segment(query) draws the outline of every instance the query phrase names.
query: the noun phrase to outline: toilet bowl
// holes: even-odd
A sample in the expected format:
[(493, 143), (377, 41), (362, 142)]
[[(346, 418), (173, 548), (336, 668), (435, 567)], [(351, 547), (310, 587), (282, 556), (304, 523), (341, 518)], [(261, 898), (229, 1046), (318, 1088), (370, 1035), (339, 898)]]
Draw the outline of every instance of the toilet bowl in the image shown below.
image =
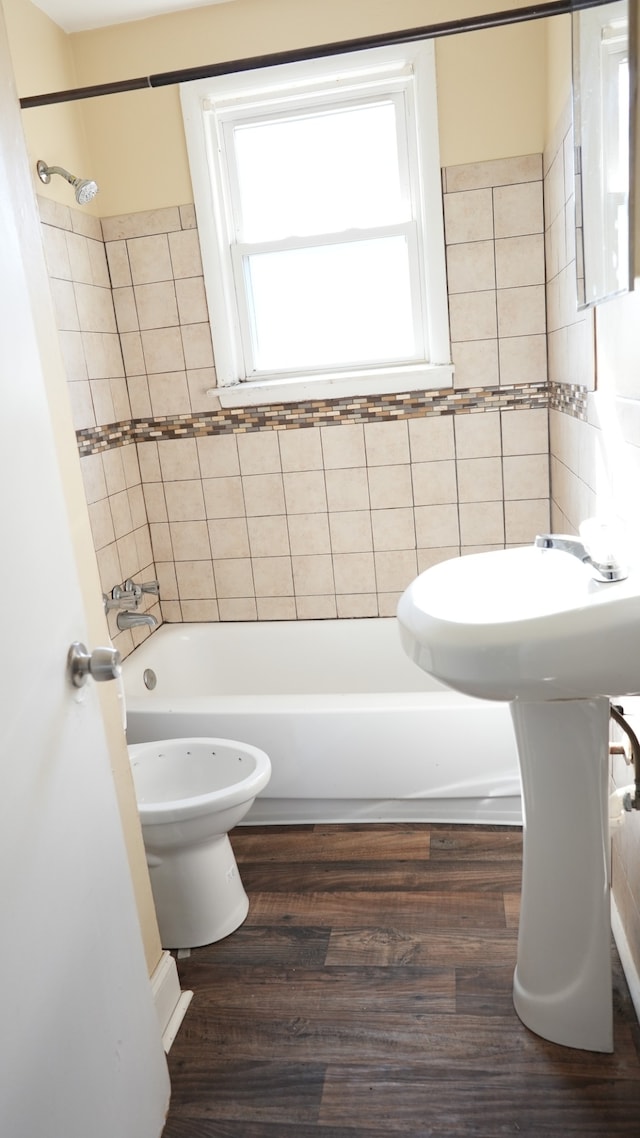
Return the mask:
[(227, 739), (205, 738), (182, 738), (132, 744), (128, 748), (162, 946), (167, 949), (194, 947), (214, 942), (232, 933), (246, 918), (249, 905), (227, 833), (248, 811), (256, 795), (267, 785), (272, 771), (268, 755), (253, 746)]

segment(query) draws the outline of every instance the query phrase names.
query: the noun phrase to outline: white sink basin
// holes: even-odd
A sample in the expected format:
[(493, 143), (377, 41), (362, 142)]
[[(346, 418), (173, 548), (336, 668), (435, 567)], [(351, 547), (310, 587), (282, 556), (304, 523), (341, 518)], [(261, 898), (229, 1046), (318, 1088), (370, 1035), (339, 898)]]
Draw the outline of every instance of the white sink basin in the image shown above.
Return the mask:
[(397, 612), (404, 649), (419, 667), (450, 687), (480, 698), (504, 701), (578, 699), (604, 695), (637, 694), (640, 690), (640, 573), (632, 571), (623, 581), (600, 583), (593, 579), (591, 567), (564, 551), (531, 547), (465, 556), (438, 564), (416, 578), (401, 597)]

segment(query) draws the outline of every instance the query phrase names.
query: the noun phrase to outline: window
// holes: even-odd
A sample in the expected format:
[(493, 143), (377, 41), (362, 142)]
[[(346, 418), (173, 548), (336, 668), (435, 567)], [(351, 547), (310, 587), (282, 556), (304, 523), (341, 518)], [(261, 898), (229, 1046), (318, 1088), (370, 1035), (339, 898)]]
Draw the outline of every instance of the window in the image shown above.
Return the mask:
[(444, 257), (433, 43), (347, 55), (184, 84), (181, 91), (220, 392), (223, 405), (407, 390), (448, 385), (451, 381)]

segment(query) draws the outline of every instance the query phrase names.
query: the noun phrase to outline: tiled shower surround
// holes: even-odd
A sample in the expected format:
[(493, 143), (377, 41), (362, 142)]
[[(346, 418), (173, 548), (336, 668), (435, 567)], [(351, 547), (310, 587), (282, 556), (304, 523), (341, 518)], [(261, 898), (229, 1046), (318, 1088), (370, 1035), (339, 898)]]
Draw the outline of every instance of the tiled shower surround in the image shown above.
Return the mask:
[[(401, 592), (416, 573), (439, 560), (466, 552), (528, 542), (549, 524), (548, 428), (542, 155), (444, 169), (443, 190), (452, 347), (456, 370), (454, 387), (440, 391), (221, 410), (214, 394), (215, 372), (194, 211), (188, 206), (95, 221), (78, 211), (41, 202), (43, 230), (103, 588), (108, 591), (127, 576), (159, 578), (161, 618), (168, 621), (290, 619), (391, 615)], [(113, 617), (111, 630), (124, 654), (147, 632), (117, 634)]]

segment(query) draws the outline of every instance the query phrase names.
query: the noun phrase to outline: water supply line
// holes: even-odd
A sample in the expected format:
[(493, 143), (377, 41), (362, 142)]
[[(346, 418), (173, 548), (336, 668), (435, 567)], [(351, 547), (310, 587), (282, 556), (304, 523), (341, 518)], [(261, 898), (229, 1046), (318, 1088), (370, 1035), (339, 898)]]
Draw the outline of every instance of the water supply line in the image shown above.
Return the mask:
[[(631, 751), (631, 760), (634, 770), (634, 777), (633, 796), (630, 787), (626, 789), (622, 796), (622, 806), (624, 811), (640, 810), (640, 741), (624, 717), (623, 708), (619, 705), (610, 704), (610, 717), (628, 738)], [(610, 753), (619, 753), (614, 744), (610, 749)]]

